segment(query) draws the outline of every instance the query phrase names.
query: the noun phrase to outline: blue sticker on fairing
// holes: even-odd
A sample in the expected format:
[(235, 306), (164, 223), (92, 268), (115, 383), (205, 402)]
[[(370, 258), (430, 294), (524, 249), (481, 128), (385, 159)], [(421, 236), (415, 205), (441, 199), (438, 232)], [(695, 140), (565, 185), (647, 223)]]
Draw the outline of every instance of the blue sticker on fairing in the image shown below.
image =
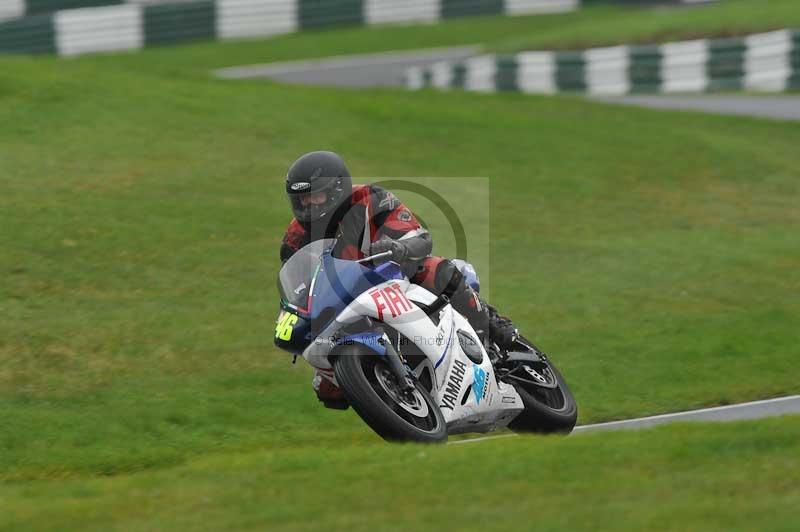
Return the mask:
[(359, 343), (368, 347), (379, 354), (384, 355), (386, 351), (386, 347), (381, 341), (383, 334), (381, 333), (371, 333), (360, 333), (347, 336), (338, 340), (336, 345), (353, 345), (353, 343)]
[(476, 401), (479, 405), (486, 391), (487, 378), (488, 376), (485, 370), (477, 365), (473, 365), (474, 381), (472, 385), (472, 388), (475, 394)]

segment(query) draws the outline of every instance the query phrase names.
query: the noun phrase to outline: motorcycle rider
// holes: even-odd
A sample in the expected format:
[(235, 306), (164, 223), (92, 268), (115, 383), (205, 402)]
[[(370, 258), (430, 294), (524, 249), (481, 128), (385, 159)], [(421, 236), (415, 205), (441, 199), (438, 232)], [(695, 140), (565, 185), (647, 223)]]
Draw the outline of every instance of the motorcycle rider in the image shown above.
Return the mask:
[[(280, 261), (285, 262), (298, 250), (309, 243), (323, 238), (337, 238), (335, 255), (344, 259), (358, 259), (392, 250), (391, 260), (398, 263), (412, 282), (422, 286), (436, 295), (444, 294), (448, 296), (453, 307), (467, 319), (484, 342), (489, 344), (494, 343), (502, 350), (510, 349), (519, 332), (509, 319), (498, 315), (495, 309), (480, 298), (479, 294), (466, 283), (465, 278), (453, 262), (442, 257), (431, 256), (432, 240), (427, 230), (421, 226), (412, 212), (398, 200), (394, 194), (375, 185), (353, 185), (350, 173), (339, 155), (329, 151), (314, 151), (301, 156), (289, 168), (286, 179), (286, 191), (294, 216), (288, 227), (280, 248)], [(341, 391), (319, 373), (314, 380), (314, 386), (320, 400), (329, 405), (343, 399)]]

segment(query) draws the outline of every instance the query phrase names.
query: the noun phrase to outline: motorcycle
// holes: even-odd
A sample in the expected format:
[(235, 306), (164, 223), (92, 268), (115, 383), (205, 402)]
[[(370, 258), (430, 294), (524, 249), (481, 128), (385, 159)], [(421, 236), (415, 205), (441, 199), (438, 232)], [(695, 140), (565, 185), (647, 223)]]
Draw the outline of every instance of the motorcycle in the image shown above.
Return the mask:
[[(280, 348), (305, 359), (321, 377), (341, 389), (348, 405), (379, 435), (387, 440), (442, 442), (451, 434), (494, 431), (506, 427), (518, 432), (571, 432), (577, 419), (577, 406), (568, 386), (547, 355), (521, 336), (509, 352), (482, 343), (467, 319), (453, 309), (446, 295), (438, 296), (409, 281), (389, 252), (354, 260), (337, 259), (335, 238), (314, 241), (299, 250), (283, 265), (278, 277), (281, 310), (276, 322), (275, 343)], [(469, 264), (459, 260), (459, 266), (472, 286), (479, 289), (477, 275)], [(373, 261), (386, 260), (376, 266)]]

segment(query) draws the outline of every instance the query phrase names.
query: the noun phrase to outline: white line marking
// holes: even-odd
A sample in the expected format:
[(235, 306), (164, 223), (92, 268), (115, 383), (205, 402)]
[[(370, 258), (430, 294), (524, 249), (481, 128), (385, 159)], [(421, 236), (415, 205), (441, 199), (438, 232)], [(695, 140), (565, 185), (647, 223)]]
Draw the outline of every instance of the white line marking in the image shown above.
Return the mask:
[[(706, 421), (717, 422), (770, 417), (794, 413), (800, 413), (800, 395), (791, 396), (701, 409), (636, 418), (632, 419), (577, 426), (573, 433), (626, 428), (643, 428), (673, 421)], [(516, 433), (504, 433), (498, 435), (481, 437), (448, 442), (448, 444), (462, 444), (516, 436)], [(716, 414), (741, 410), (741, 417), (733, 414), (728, 417), (712, 417)]]
[(516, 436), (518, 435), (514, 433), (507, 433), (491, 436), (487, 436), (475, 438), (467, 439), (452, 441), (447, 442), (448, 445), (453, 444), (461, 444), (489, 440), (505, 438)]
[[(791, 396), (716, 407), (650, 416), (639, 418), (586, 425), (576, 427), (575, 431), (584, 431), (615, 428), (629, 426), (650, 426), (669, 420), (690, 420), (705, 415), (734, 410), (743, 410), (743, 416), (737, 419), (746, 419), (756, 417), (768, 417), (772, 415), (780, 415), (785, 412), (764, 412), (763, 415), (748, 416), (746, 411), (755, 407), (800, 401), (800, 395)], [(736, 420), (736, 416), (731, 416), (729, 420)], [(706, 418), (706, 420), (715, 420)]]

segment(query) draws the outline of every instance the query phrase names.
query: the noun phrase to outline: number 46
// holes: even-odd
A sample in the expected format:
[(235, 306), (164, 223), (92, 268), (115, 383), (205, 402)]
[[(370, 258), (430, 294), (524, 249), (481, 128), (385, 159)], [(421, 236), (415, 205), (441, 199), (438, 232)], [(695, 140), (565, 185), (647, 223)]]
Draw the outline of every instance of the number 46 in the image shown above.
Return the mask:
[(278, 317), (275, 332), (275, 337), (285, 341), (290, 341), (294, 325), (298, 320), (298, 316), (283, 310)]

